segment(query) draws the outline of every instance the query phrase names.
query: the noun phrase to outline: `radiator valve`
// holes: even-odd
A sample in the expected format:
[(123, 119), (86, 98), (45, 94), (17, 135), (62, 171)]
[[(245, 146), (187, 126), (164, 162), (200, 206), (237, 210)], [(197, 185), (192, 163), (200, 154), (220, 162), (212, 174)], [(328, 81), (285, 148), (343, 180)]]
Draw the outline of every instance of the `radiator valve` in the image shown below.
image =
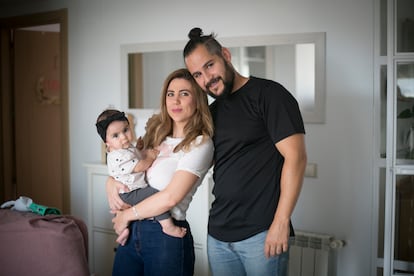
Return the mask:
[(336, 240), (332, 240), (330, 243), (330, 247), (331, 249), (335, 249), (342, 248), (345, 244), (346, 243), (342, 240), (334, 239)]

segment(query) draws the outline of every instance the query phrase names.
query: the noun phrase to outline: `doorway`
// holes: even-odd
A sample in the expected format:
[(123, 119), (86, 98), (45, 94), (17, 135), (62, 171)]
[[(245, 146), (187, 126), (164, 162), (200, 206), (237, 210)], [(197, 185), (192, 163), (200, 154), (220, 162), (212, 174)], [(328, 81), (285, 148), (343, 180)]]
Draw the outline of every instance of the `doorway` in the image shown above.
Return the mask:
[[(0, 73), (1, 83), (0, 112), (0, 202), (13, 200), (22, 195), (32, 198), (34, 202), (42, 205), (59, 208), (63, 213), (70, 213), (68, 112), (67, 57), (67, 10), (59, 10), (50, 12), (0, 19), (1, 35), (0, 51), (2, 63)], [(53, 30), (48, 29), (52, 25)]]

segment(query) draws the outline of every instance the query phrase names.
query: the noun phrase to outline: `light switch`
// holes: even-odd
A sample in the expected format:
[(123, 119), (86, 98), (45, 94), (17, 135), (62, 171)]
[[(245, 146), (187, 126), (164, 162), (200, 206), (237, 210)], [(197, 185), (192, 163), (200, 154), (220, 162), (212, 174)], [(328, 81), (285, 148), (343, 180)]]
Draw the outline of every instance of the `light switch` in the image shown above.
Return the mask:
[(316, 179), (317, 175), (317, 164), (315, 163), (308, 163), (306, 166), (305, 173), (305, 177), (315, 177)]

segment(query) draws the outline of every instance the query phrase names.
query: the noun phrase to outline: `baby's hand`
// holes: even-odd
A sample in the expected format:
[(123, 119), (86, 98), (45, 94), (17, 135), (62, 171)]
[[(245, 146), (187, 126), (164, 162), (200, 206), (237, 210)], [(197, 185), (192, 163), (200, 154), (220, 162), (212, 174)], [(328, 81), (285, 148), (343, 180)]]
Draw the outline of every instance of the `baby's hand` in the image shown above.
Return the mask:
[(159, 150), (155, 149), (148, 149), (146, 152), (147, 159), (148, 158), (150, 158), (154, 160), (156, 159), (159, 153)]
[(144, 145), (144, 143), (142, 137), (140, 137), (137, 139), (136, 148), (141, 151), (143, 149)]

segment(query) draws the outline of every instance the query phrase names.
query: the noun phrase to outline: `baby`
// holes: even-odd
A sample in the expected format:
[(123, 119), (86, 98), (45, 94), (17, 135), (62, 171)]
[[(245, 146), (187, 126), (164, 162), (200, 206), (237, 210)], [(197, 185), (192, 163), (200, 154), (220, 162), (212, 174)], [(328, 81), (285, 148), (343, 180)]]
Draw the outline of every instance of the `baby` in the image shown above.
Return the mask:
[[(154, 149), (147, 150), (143, 150), (142, 140), (138, 140), (137, 147), (132, 146), (132, 132), (130, 128), (128, 120), (124, 113), (117, 110), (107, 109), (100, 114), (97, 119), (96, 125), (98, 133), (107, 146), (107, 163), (109, 174), (116, 180), (124, 184), (129, 188), (126, 191), (120, 190), (120, 198), (130, 205), (134, 205), (157, 192), (158, 190), (148, 185), (146, 181), (145, 172), (151, 165), (158, 155), (158, 151)], [(174, 237), (182, 237), (187, 233), (185, 228), (176, 226), (170, 216), (170, 212), (166, 212), (154, 218), (161, 224), (164, 233)], [(119, 236), (116, 241), (120, 244), (124, 245), (130, 233), (127, 227)]]

